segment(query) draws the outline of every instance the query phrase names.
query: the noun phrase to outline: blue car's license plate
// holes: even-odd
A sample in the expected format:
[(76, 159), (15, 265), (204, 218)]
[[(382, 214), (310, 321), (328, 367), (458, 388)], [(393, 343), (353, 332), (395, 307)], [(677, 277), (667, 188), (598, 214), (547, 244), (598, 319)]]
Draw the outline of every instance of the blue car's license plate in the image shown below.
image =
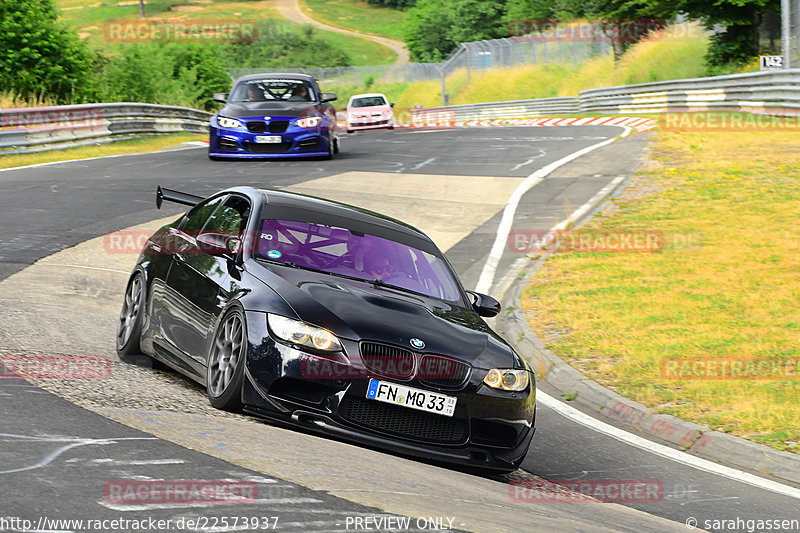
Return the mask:
[(255, 138), (255, 142), (258, 143), (280, 143), (281, 141), (281, 136), (256, 136)]
[(370, 379), (366, 398), (375, 400), (447, 416), (453, 416), (457, 400), (456, 397), (444, 395), (389, 382)]

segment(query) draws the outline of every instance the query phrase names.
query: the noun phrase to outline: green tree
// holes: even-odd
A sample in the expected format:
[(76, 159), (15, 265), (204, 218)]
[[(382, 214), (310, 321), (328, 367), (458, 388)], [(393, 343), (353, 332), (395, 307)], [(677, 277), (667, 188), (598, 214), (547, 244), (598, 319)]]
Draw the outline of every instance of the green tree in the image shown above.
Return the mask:
[(0, 91), (9, 91), (24, 98), (37, 97), (53, 98), (61, 103), (81, 100), (89, 93), (89, 80), (91, 76), (92, 54), (88, 47), (74, 34), (57, 22), (57, 14), (52, 0), (3, 0), (0, 4)]
[(780, 13), (780, 0), (720, 0), (710, 3), (699, 0), (681, 0), (680, 8), (688, 13), (693, 18), (701, 20), (708, 29), (718, 26), (723, 26), (724, 30), (713, 35), (706, 59), (709, 65), (718, 66), (730, 63), (737, 64), (746, 63), (760, 52), (760, 40), (759, 27), (765, 17), (770, 13)]
[(509, 34), (505, 21), (505, 2), (497, 0), (421, 0), (409, 12), (405, 27), (406, 41), (412, 59), (416, 61), (431, 62), (440, 61), (455, 49), (462, 42), (467, 42), (505, 37)]

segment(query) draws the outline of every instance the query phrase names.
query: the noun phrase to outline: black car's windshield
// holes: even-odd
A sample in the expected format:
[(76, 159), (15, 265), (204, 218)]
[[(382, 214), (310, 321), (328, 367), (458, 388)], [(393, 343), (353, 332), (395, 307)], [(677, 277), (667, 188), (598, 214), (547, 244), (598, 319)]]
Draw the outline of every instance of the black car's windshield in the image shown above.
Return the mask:
[(314, 101), (315, 97), (312, 86), (308, 82), (298, 79), (279, 79), (263, 79), (247, 80), (240, 83), (234, 88), (231, 98), (231, 102), (283, 101)]
[(344, 228), (307, 222), (272, 219), (263, 219), (257, 239), (256, 257), (279, 263), (289, 263), (293, 266), (321, 272), (394, 286), (428, 296), (452, 302), (461, 301), (460, 291), (452, 273), (446, 262), (441, 257), (400, 242)]

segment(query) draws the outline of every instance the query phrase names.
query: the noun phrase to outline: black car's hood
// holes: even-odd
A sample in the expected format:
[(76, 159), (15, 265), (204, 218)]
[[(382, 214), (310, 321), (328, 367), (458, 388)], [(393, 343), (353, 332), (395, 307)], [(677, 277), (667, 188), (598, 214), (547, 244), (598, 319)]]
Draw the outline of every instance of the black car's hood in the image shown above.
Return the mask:
[(261, 115), (266, 116), (293, 117), (299, 117), (312, 115), (316, 114), (315, 105), (313, 102), (284, 101), (266, 101), (262, 102), (244, 102), (230, 103), (223, 107), (219, 114), (231, 118), (252, 117)]
[(409, 339), (418, 338), (425, 343), (424, 352), (453, 355), (480, 368), (514, 367), (513, 351), (500, 339), (472, 309), (384, 287), (375, 287), (369, 283), (287, 267), (265, 265), (263, 269), (253, 273), (274, 289), (294, 310), (299, 318), (309, 323), (325, 327), (339, 336), (353, 340), (371, 340), (389, 343), (412, 349)]

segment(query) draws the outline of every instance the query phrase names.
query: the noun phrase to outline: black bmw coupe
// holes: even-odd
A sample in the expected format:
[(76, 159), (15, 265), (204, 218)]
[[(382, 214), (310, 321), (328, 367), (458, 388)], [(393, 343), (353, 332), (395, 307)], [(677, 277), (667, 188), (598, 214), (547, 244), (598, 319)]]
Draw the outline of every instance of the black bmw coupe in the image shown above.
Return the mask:
[(190, 211), (150, 236), (129, 279), (117, 331), (117, 351), (123, 361), (143, 352), (206, 386), (210, 403), (220, 409), (244, 411), (269, 420), (397, 452), (497, 472), (510, 472), (523, 461), (535, 431), (535, 379), (529, 364), (481, 319), (498, 314), (500, 303), (488, 296), (465, 290), (441, 251), (422, 231), (394, 219), (353, 206), (289, 192), (235, 186), (207, 198), (158, 188), (157, 205), (166, 200), (191, 205)]

